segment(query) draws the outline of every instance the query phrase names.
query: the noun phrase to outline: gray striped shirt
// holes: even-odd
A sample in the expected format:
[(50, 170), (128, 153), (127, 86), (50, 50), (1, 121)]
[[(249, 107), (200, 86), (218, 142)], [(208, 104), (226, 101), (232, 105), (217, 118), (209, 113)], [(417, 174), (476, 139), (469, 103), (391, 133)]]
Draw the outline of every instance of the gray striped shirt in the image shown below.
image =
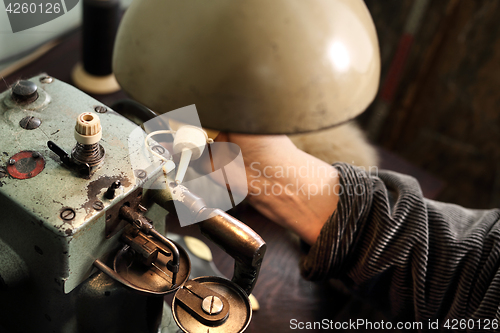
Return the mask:
[(415, 178), (388, 171), (380, 171), (377, 176), (371, 176), (362, 170), (346, 164), (336, 164), (343, 192), (340, 196), (337, 209), (324, 226), (318, 239), (301, 261), (301, 272), (306, 279), (315, 280), (337, 278), (363, 295), (373, 298), (390, 313), (394, 320), (414, 320), (424, 322), (438, 318), (442, 324), (448, 319), (499, 319), (500, 291), (500, 210), (473, 210), (425, 199)]

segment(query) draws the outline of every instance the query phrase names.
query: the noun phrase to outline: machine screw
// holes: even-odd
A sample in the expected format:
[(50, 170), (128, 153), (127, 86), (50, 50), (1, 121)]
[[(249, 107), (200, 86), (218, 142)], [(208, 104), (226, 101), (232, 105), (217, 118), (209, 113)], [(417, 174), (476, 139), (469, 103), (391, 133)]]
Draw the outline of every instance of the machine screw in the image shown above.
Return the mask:
[(143, 227), (143, 223), (140, 219), (136, 219), (135, 221), (134, 219), (134, 225), (139, 229), (141, 229)]
[(37, 93), (38, 88), (36, 84), (30, 81), (26, 80), (20, 80), (15, 83), (12, 88), (12, 97), (16, 102), (21, 103), (30, 103), (35, 101), (38, 97), (38, 91)]
[(8, 163), (9, 165), (13, 165), (17, 162), (15, 160), (11, 158), (12, 159), (9, 159)]
[(28, 117), (24, 117), (19, 123), (20, 126), (24, 129), (30, 130), (38, 128), (41, 124), (42, 120), (38, 118), (33, 116), (26, 116)]
[(6, 177), (7, 176), (7, 172), (4, 168), (0, 168), (0, 178)]
[(97, 106), (94, 108), (95, 112), (100, 113), (105, 113), (107, 112), (107, 108), (103, 106)]
[(66, 208), (61, 212), (60, 217), (64, 220), (69, 221), (74, 219), (76, 215), (75, 211), (74, 210), (70, 208)]
[(163, 155), (165, 152), (165, 148), (159, 145), (158, 145), (151, 147), (152, 151), (153, 151), (160, 155)]
[(99, 201), (95, 201), (92, 206), (95, 210), (99, 211), (103, 209), (104, 209), (104, 205), (103, 202)]
[(49, 84), (53, 82), (53, 78), (49, 76), (45, 76), (40, 78), (40, 82), (45, 84)]
[(39, 152), (33, 152), (32, 155), (32, 157), (36, 159), (40, 157), (41, 156)]
[(204, 298), (202, 302), (202, 308), (206, 313), (211, 315), (215, 315), (221, 312), (223, 308), (223, 304), (221, 300), (216, 296), (209, 296), (205, 298)]
[(147, 174), (148, 173), (144, 170), (140, 169), (135, 171), (136, 175), (138, 178), (142, 179), (146, 178)]

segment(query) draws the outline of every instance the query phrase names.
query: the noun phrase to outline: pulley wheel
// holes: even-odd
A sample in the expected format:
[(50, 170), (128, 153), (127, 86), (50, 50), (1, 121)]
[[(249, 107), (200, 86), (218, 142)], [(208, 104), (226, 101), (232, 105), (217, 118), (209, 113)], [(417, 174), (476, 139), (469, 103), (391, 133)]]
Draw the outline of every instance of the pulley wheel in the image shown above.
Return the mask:
[[(235, 333), (244, 332), (250, 322), (252, 314), (251, 306), (247, 294), (238, 285), (226, 279), (218, 277), (200, 277), (187, 281), (184, 286), (177, 291), (172, 302), (172, 310), (174, 319), (183, 332), (190, 333)], [(210, 316), (224, 318), (210, 323), (202, 319)]]

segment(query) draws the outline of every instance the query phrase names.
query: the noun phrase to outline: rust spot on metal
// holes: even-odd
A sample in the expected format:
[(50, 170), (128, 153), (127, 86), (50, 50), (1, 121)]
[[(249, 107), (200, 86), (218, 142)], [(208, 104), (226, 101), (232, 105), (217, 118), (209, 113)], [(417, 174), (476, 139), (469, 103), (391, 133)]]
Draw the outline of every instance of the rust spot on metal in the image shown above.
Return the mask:
[(127, 187), (131, 185), (130, 180), (123, 173), (119, 176), (103, 176), (89, 183), (87, 187), (87, 199), (85, 203), (80, 207), (85, 208), (86, 212), (90, 212), (94, 210), (93, 205), (94, 201), (101, 200), (101, 192), (103, 192), (103, 189), (107, 189), (110, 185), (116, 181), (120, 181), (123, 187)]

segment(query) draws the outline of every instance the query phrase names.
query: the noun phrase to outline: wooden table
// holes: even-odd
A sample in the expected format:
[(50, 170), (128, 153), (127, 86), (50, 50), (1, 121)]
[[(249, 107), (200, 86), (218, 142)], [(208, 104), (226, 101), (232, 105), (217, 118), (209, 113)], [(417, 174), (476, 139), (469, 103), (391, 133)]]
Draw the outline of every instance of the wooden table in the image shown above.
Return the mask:
[[(297, 237), (264, 217), (251, 207), (243, 203), (229, 213), (247, 224), (263, 237), (268, 246), (258, 282), (254, 290), (254, 294), (260, 303), (261, 309), (254, 313), (248, 332), (287, 332), (291, 330), (291, 320), (295, 319), (299, 322), (311, 322), (324, 320), (343, 321), (360, 318), (375, 321), (385, 319), (382, 315), (369, 305), (345, 292), (334, 282), (330, 281), (315, 283), (300, 278), (299, 267), (300, 251)], [(56, 47), (34, 62), (0, 81), (0, 91), (5, 90), (18, 79), (26, 79), (44, 72), (60, 80), (71, 83), (70, 72), (80, 58), (80, 31), (74, 31)], [(425, 195), (435, 197), (443, 184), (437, 179), (386, 151), (381, 150), (382, 167), (413, 175), (421, 181)], [(214, 255), (214, 261), (222, 273), (228, 277), (232, 276), (233, 260), (211, 243), (210, 247)], [(170, 230), (177, 233), (195, 236), (203, 240), (196, 225), (182, 228), (171, 219)], [(110, 95), (92, 96), (105, 104), (111, 104), (115, 101), (127, 97), (122, 91)]]

